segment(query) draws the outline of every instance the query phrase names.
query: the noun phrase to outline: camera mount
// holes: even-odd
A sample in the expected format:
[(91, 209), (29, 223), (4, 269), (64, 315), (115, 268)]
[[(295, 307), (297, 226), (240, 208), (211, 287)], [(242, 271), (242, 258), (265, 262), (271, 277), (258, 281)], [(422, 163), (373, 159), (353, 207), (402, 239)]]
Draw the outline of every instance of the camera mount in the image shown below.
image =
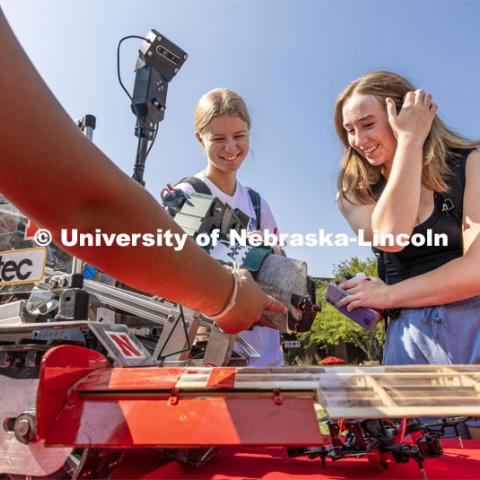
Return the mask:
[(148, 143), (155, 140), (158, 124), (163, 120), (166, 107), (166, 100), (168, 84), (181, 68), (188, 56), (183, 50), (152, 28), (141, 44), (135, 69), (136, 75), (132, 99), (131, 108), (137, 119), (135, 134), (139, 138), (133, 177), (140, 184), (145, 185), (143, 177), (146, 158), (149, 152)]

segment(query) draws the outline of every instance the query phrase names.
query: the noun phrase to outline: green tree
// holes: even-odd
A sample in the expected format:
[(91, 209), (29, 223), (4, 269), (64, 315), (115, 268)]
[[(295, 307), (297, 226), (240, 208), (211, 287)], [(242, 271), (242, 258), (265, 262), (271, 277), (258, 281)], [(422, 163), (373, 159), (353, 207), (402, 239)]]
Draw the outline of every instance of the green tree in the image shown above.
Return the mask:
[[(311, 330), (301, 336), (301, 340), (307, 352), (315, 351), (319, 348), (331, 347), (341, 342), (350, 343), (360, 348), (365, 354), (368, 360), (380, 360), (384, 341), (384, 324), (380, 321), (375, 330), (371, 332), (364, 329), (356, 323), (343, 315), (325, 301), (325, 293), (329, 282), (321, 279), (317, 284), (317, 298), (319, 302), (323, 302), (322, 311), (317, 315)], [(349, 260), (341, 262), (333, 269), (336, 281), (348, 274), (353, 275), (363, 271), (367, 276), (377, 276), (376, 259), (369, 259), (363, 261), (354, 256)]]

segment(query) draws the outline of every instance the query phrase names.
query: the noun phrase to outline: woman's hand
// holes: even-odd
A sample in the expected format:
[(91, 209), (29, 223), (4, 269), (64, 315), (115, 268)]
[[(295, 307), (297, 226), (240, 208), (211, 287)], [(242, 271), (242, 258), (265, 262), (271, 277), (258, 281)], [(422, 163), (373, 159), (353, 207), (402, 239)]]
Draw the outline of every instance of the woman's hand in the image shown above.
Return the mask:
[(432, 96), (421, 90), (411, 91), (406, 94), (404, 100), (400, 113), (398, 113), (393, 99), (387, 98), (386, 100), (388, 119), (394, 134), (397, 140), (406, 139), (415, 142), (422, 147), (429, 133), (438, 108), (436, 104), (432, 103)]
[(367, 277), (367, 279), (360, 279), (356, 278), (343, 282), (338, 286), (349, 294), (337, 303), (337, 307), (347, 306), (347, 310), (351, 312), (354, 308), (361, 307), (365, 307), (383, 310), (381, 309), (392, 308), (390, 297), (392, 287), (384, 283), (381, 279), (374, 277)]

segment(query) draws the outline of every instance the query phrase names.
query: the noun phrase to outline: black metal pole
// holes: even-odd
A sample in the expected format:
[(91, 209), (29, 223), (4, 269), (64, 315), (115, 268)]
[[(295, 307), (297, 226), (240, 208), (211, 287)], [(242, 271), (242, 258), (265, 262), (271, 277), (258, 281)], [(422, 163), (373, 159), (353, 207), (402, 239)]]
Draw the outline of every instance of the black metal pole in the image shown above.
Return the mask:
[(145, 182), (143, 178), (144, 174), (146, 157), (147, 155), (148, 139), (144, 137), (144, 136), (140, 134), (138, 141), (137, 153), (134, 168), (133, 179), (143, 186), (145, 186)]

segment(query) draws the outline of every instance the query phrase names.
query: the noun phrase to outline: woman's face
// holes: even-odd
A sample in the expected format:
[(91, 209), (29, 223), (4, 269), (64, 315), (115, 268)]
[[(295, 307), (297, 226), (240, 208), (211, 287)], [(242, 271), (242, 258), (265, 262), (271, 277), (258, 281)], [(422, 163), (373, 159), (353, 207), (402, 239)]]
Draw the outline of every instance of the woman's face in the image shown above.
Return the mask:
[(343, 125), (347, 133), (350, 146), (362, 156), (371, 166), (390, 165), (393, 160), (397, 145), (397, 143), (388, 120), (386, 109), (378, 99), (371, 95), (353, 94), (345, 103), (342, 110), (343, 121)]
[(201, 134), (196, 134), (197, 138), (205, 149), (206, 154), (210, 166), (223, 173), (233, 173), (237, 171), (248, 154), (249, 146), (249, 136), (248, 125), (239, 116), (220, 116), (213, 119), (203, 130)]

